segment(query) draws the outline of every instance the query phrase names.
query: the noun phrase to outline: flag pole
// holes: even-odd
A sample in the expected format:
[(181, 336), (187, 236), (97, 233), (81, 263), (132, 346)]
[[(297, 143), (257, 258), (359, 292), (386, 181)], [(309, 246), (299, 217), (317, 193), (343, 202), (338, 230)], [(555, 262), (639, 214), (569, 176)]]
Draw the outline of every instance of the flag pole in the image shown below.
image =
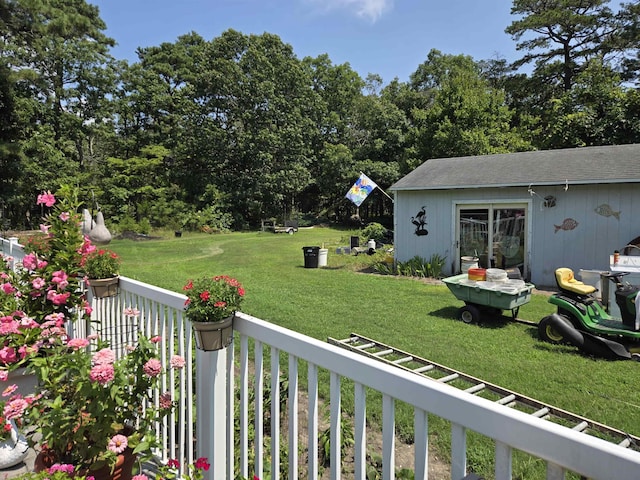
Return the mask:
[(390, 196), (382, 189), (379, 186), (378, 188), (382, 193), (390, 199), (392, 203), (394, 203), (394, 199)]
[[(390, 199), (392, 203), (394, 203), (394, 199), (386, 193), (383, 189), (379, 187), (377, 183), (375, 183), (376, 187), (377, 188), (388, 198)], [(362, 176), (363, 174), (363, 172), (359, 172), (361, 173)]]

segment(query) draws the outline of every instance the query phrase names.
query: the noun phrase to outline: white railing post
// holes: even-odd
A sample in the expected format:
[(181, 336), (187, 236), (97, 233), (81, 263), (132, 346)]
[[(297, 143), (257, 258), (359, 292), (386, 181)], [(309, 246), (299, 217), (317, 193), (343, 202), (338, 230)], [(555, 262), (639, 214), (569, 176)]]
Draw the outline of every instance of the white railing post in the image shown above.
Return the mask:
[(196, 349), (196, 404), (197, 418), (196, 422), (197, 458), (206, 457), (211, 465), (210, 469), (204, 472), (204, 480), (218, 480), (226, 478), (227, 457), (228, 453), (226, 446), (228, 424), (227, 419), (227, 397), (226, 393), (227, 375), (227, 348), (216, 351), (208, 352)]

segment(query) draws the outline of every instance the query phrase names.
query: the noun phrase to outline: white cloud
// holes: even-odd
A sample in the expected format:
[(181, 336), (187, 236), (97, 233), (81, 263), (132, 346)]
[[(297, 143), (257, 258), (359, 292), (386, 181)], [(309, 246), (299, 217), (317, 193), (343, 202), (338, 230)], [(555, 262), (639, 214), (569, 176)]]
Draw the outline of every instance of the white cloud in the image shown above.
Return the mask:
[(369, 19), (373, 22), (377, 21), (381, 17), (383, 13), (390, 9), (393, 5), (393, 0), (307, 0), (308, 3), (314, 4), (326, 11), (345, 9), (354, 12), (357, 16)]

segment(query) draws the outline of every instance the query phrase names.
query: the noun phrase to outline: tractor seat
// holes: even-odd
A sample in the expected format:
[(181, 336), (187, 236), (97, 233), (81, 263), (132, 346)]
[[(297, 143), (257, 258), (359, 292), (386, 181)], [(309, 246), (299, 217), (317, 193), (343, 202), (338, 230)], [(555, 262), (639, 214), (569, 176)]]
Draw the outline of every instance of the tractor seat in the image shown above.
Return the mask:
[(575, 279), (573, 271), (570, 269), (565, 267), (556, 269), (555, 274), (558, 287), (567, 292), (576, 293), (582, 295), (588, 295), (596, 291), (596, 288), (590, 285), (587, 285), (580, 281)]

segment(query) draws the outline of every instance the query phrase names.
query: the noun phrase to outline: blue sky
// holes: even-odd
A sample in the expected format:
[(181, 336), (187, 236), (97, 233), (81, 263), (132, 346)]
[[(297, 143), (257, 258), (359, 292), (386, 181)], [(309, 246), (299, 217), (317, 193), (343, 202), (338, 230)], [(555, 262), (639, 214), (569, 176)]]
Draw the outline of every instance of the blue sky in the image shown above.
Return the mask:
[(156, 46), (164, 42), (175, 42), (180, 35), (194, 31), (209, 41), (231, 28), (246, 34), (260, 34), (267, 32), (278, 35), (284, 42), (290, 44), (298, 58), (326, 53), (334, 64), (347, 63), (364, 78), (369, 72), (381, 75), (385, 85), (396, 77), (405, 82), (426, 58), (429, 51), (434, 48), (446, 54), (467, 54), (478, 60), (500, 57), (512, 61), (521, 55), (515, 49), (515, 42), (503, 31), (516, 18), (510, 14), (512, 0), (145, 0), (87, 0), (99, 7), (101, 16), (107, 25), (107, 33), (119, 43), (111, 52), (116, 58), (136, 61), (136, 47)]

